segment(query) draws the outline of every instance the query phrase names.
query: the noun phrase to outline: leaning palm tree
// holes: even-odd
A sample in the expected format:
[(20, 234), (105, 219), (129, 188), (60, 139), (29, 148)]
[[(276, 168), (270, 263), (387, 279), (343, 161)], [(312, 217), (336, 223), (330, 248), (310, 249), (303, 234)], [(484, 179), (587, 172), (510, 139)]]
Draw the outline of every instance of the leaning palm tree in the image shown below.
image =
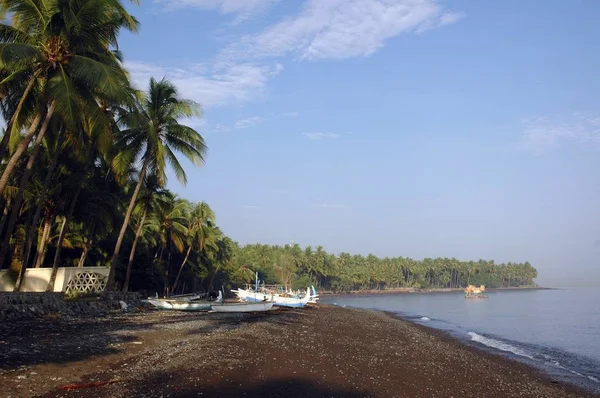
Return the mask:
[[(166, 206), (160, 206), (157, 211), (149, 221), (148, 229), (156, 232), (158, 244), (158, 250), (155, 256), (157, 265), (164, 267), (164, 294), (168, 296), (169, 278), (169, 274), (173, 249), (179, 253), (183, 252), (188, 229), (187, 224), (189, 216), (189, 202), (171, 196), (166, 202)], [(167, 255), (166, 261), (162, 261), (166, 251)]]
[(166, 208), (169, 204), (170, 198), (172, 201), (172, 194), (160, 185), (156, 176), (152, 174), (147, 177), (142, 191), (140, 192), (137, 209), (139, 214), (135, 235), (130, 254), (127, 268), (125, 281), (123, 287), (123, 292), (128, 290), (132, 267), (135, 254), (138, 242), (143, 232), (144, 227), (146, 226), (147, 216), (161, 209)]
[(214, 251), (218, 250), (217, 243), (217, 239), (220, 238), (213, 227), (215, 219), (214, 213), (207, 203), (201, 202), (193, 207), (190, 214), (190, 218), (188, 224), (187, 234), (188, 240), (188, 249), (184, 259), (180, 266), (178, 273), (176, 277), (171, 291), (174, 292), (177, 287), (181, 274), (190, 256), (192, 249), (196, 249), (200, 252), (204, 251), (207, 247), (211, 247)]
[(165, 174), (166, 163), (169, 163), (179, 181), (185, 184), (187, 180), (186, 174), (174, 152), (179, 152), (195, 164), (199, 165), (203, 163), (206, 150), (204, 140), (200, 134), (190, 127), (180, 124), (178, 120), (184, 117), (200, 116), (200, 108), (194, 102), (180, 98), (175, 86), (166, 79), (158, 81), (151, 77), (149, 89), (135, 108), (126, 113), (121, 117), (120, 122), (123, 127), (117, 141), (117, 146), (123, 150), (114, 158), (115, 166), (119, 168), (140, 162), (138, 181), (130, 200), (111, 260), (109, 276), (106, 289), (110, 290), (114, 288), (115, 278), (115, 268), (126, 231), (140, 191), (147, 173), (151, 172), (157, 176), (161, 184), (166, 180)]

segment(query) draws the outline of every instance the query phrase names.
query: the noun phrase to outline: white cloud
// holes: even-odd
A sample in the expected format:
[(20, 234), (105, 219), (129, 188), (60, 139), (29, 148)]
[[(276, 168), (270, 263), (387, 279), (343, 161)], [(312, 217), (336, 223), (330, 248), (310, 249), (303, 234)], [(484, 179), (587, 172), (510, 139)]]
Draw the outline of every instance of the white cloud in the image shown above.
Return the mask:
[(281, 114), (281, 116), (286, 117), (295, 117), (299, 116), (299, 113), (294, 111), (290, 111), (292, 112), (285, 112)]
[(226, 133), (231, 131), (231, 128), (225, 125), (220, 124), (216, 124), (213, 128), (208, 131), (210, 133)]
[(255, 13), (265, 9), (278, 1), (279, 0), (157, 0), (156, 2), (163, 4), (169, 9), (185, 8), (190, 7), (195, 7), (205, 9), (214, 9), (223, 14), (233, 14), (243, 18), (247, 17)]
[(595, 115), (580, 113), (575, 113), (560, 119), (551, 119), (543, 117), (530, 118), (523, 121), (524, 126), (524, 130), (520, 141), (517, 145), (518, 149), (536, 154), (540, 154), (559, 147), (564, 144), (573, 143), (582, 146), (596, 148), (600, 148), (600, 118)]
[(308, 0), (299, 15), (284, 19), (256, 34), (247, 35), (220, 54), (223, 59), (239, 59), (243, 57), (256, 58), (285, 55), (291, 53), (305, 59), (341, 59), (372, 54), (383, 46), (386, 40), (407, 32), (420, 32), (456, 22), (465, 15), (461, 13), (447, 12), (438, 4), (438, 0)]
[(306, 136), (308, 139), (313, 140), (334, 139), (339, 138), (340, 134), (336, 133), (332, 133), (312, 132), (308, 132), (306, 133), (302, 133), (302, 135)]
[(314, 203), (316, 204), (312, 204), (312, 207), (320, 208), (335, 209), (344, 208), (345, 206), (341, 204), (336, 204), (318, 203)]
[(449, 12), (441, 14), (438, 19), (431, 19), (425, 22), (417, 29), (417, 33), (422, 33), (428, 30), (434, 29), (443, 26), (455, 23), (465, 17), (465, 13), (461, 12)]
[(245, 119), (237, 120), (235, 124), (235, 128), (240, 129), (244, 129), (255, 125), (261, 123), (265, 120), (264, 118), (257, 116), (253, 116), (255, 117), (250, 117)]
[(141, 89), (147, 89), (150, 76), (160, 80), (164, 76), (177, 86), (183, 97), (196, 101), (204, 107), (222, 106), (238, 102), (246, 102), (262, 94), (269, 80), (280, 72), (283, 67), (278, 63), (272, 66), (258, 66), (250, 63), (234, 64), (223, 63), (215, 67), (209, 67), (201, 64), (182, 67), (163, 66), (134, 61), (125, 63), (126, 68), (130, 71), (131, 77), (136, 86)]

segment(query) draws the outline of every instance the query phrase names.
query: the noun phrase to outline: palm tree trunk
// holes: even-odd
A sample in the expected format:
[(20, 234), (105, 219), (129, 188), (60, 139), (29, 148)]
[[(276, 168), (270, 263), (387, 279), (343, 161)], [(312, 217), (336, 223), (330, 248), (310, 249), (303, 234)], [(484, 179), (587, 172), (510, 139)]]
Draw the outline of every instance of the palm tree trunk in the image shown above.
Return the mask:
[[(28, 264), (25, 260), (25, 255), (24, 250), (26, 246), (26, 241), (28, 237), (28, 230), (25, 226), (24, 231), (24, 239), (20, 242), (15, 245), (15, 252), (18, 253), (19, 257), (13, 256), (12, 261), (15, 262), (15, 260), (21, 262), (18, 277), (15, 283), (13, 291), (15, 292), (19, 292)], [(26, 225), (31, 225), (33, 214), (29, 212), (26, 223)]]
[[(213, 285), (214, 279), (220, 268), (221, 263), (220, 262), (217, 266), (217, 267), (211, 278), (208, 288), (208, 292), (211, 292), (213, 289)], [(225, 293), (224, 291), (223, 294)]]
[[(17, 194), (13, 201), (12, 210), (7, 229), (4, 234), (4, 238), (2, 242), (2, 247), (0, 250), (0, 263), (3, 263), (5, 257), (9, 249), (9, 241), (14, 229), (18, 214), (20, 210), (24, 193), (28, 185), (33, 166), (41, 147), (43, 138), (48, 128), (50, 120), (54, 111), (55, 102), (53, 102), (47, 114), (43, 124), (34, 143), (33, 149), (22, 176)], [(12, 156), (0, 181), (0, 186), (13, 159)], [(6, 176), (6, 180), (4, 186), (0, 189), (3, 191), (8, 180), (8, 176)]]
[[(25, 136), (19, 144), (6, 165), (6, 167), (0, 179), (0, 195), (2, 195), (15, 168), (20, 158), (27, 148), (33, 137), (42, 118), (43, 113), (39, 112), (35, 118)], [(49, 108), (44, 121), (34, 143), (34, 152), (37, 157), (37, 152), (35, 149), (40, 145), (48, 127), (51, 118), (54, 112), (55, 106), (55, 102), (53, 101)]]
[[(0, 223), (0, 236), (3, 236), (2, 233), (7, 222), (9, 218), (9, 210), (11, 207), (11, 198), (8, 198), (5, 204), (5, 205)], [(2, 269), (3, 264), (4, 263), (0, 262), (0, 269)]]
[(169, 243), (169, 252), (167, 260), (167, 263), (165, 267), (165, 277), (164, 292), (164, 296), (167, 297), (169, 296), (168, 280), (170, 264), (171, 257), (172, 253), (171, 248)]
[(51, 230), (52, 216), (51, 214), (47, 214), (44, 218), (44, 225), (43, 230), (41, 234), (41, 238), (34, 263), (34, 268), (40, 268), (43, 264), (45, 255), (46, 247)]
[(31, 77), (29, 82), (18, 104), (16, 109), (6, 127), (6, 131), (0, 144), (0, 162), (3, 160), (12, 134), (12, 130), (15, 122), (22, 109), (24, 103), (28, 95), (32, 89), (35, 83), (37, 77), (37, 73)]
[(61, 227), (54, 258), (51, 277), (46, 290), (48, 292), (54, 291), (53, 290), (59, 263), (60, 258), (60, 254), (65, 236), (68, 230), (68, 222), (71, 218), (74, 212), (75, 206), (79, 195), (82, 189), (82, 184), (80, 184), (77, 189), (71, 202), (68, 212), (63, 221)]
[[(54, 286), (57, 272), (57, 266), (56, 269), (53, 265), (52, 270), (51, 277), (47, 286), (46, 291), (47, 292), (51, 292), (54, 290)], [(67, 217), (65, 216), (61, 225), (59, 237), (63, 235), (64, 230), (65, 232), (65, 227), (67, 223)], [(57, 244), (57, 252), (59, 246)], [(60, 237), (59, 240), (60, 242)]]
[(116, 266), (119, 254), (128, 225), (139, 193), (144, 180), (148, 165), (148, 158), (146, 158), (142, 166), (136, 187), (132, 195), (117, 241), (115, 247), (110, 266), (109, 274), (105, 290), (114, 290)]
[(85, 263), (89, 250), (93, 244), (94, 240), (93, 238), (95, 233), (96, 227), (96, 220), (93, 220), (92, 224), (90, 227), (90, 229), (87, 237), (78, 263), (78, 267), (83, 267)]
[(138, 241), (141, 235), (147, 212), (147, 209), (145, 208), (139, 225), (137, 229), (136, 233), (130, 254), (127, 269), (126, 276), (123, 288), (123, 292), (127, 292), (129, 284), (133, 261)]
[(41, 214), (45, 201), (45, 197), (52, 179), (53, 172), (58, 162), (59, 156), (61, 152), (61, 148), (65, 134), (61, 131), (59, 131), (59, 135), (57, 143), (57, 147), (53, 156), (45, 178), (39, 199), (37, 205), (34, 217), (31, 225), (26, 228), (28, 236), (24, 256), (26, 265), (28, 263), (33, 243), (34, 231), (32, 230), (38, 227)]
[(173, 293), (174, 292), (176, 288), (183, 269), (185, 265), (186, 264), (192, 249), (192, 245), (191, 244), (182, 263), (179, 270), (172, 288)]

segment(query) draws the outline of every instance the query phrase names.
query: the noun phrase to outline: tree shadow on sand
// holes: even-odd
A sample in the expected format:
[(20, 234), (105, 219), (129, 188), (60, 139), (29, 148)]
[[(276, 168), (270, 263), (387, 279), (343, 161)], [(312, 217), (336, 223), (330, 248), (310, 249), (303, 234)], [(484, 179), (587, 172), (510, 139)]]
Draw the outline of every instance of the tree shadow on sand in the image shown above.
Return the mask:
[(143, 380), (129, 384), (125, 386), (116, 384), (109, 386), (91, 387), (70, 391), (56, 389), (45, 394), (40, 397), (77, 397), (88, 396), (101, 397), (124, 396), (167, 397), (175, 398), (196, 397), (200, 396), (225, 398), (234, 397), (267, 398), (272, 397), (343, 397), (354, 398), (375, 396), (369, 392), (358, 390), (353, 390), (337, 386), (332, 386), (308, 380), (291, 378), (284, 378), (262, 382), (244, 383), (223, 383), (211, 386), (197, 386), (179, 374), (155, 373)]
[(136, 340), (136, 332), (141, 331), (177, 330), (185, 335), (202, 334), (237, 329), (251, 323), (266, 322), (273, 324), (287, 324), (295, 322), (299, 315), (297, 311), (284, 311), (263, 313), (233, 314), (215, 313), (162, 313), (156, 312), (103, 317), (103, 318), (57, 316), (41, 316), (37, 318), (22, 319), (0, 323), (0, 370), (9, 370), (25, 366), (52, 363), (65, 364), (86, 359), (93, 356), (101, 356), (123, 352), (124, 345)]

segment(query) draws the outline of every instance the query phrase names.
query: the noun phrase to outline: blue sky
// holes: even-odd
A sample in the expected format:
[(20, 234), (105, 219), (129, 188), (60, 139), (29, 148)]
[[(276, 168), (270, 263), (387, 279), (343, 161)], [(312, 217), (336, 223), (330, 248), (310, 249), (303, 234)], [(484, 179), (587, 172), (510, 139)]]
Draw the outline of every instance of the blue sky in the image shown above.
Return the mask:
[(149, 76), (166, 76), (178, 85), (183, 95), (204, 105), (204, 119), (187, 121), (205, 136), (209, 149), (206, 166), (197, 169), (188, 164), (189, 184), (184, 188), (171, 178), (169, 187), (188, 199), (209, 202), (225, 232), (240, 243), (284, 244), (292, 240), (302, 245), (322, 245), (329, 251), (421, 258), (438, 256), (532, 262), (541, 273), (540, 282), (550, 284), (600, 282), (600, 92), (598, 40), (600, 3), (593, 0), (564, 1), (368, 0), (158, 0), (130, 8), (143, 24), (139, 35), (123, 34), (120, 43), (134, 80), (144, 87)]

